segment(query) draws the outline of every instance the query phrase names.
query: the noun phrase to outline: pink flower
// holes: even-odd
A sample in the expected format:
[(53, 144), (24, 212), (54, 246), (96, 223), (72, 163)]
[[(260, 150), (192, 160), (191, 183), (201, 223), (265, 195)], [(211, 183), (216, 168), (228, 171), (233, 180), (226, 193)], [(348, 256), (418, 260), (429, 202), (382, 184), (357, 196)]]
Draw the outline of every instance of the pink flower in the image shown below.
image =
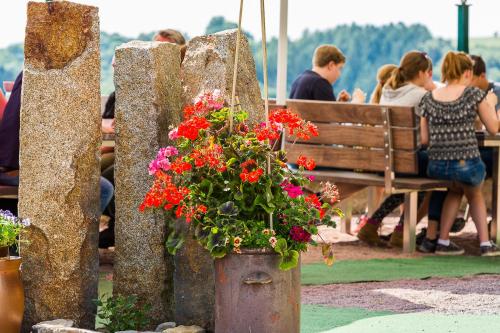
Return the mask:
[(269, 242), (272, 248), (275, 248), (277, 241), (276, 237), (270, 237), (269, 240)]
[(172, 129), (169, 133), (168, 136), (170, 140), (175, 140), (179, 138), (178, 133), (178, 128), (176, 128)]
[(178, 149), (172, 146), (168, 146), (168, 147), (160, 149), (157, 155), (157, 158), (164, 158), (174, 156), (178, 154)]
[(170, 161), (166, 158), (158, 158), (150, 162), (148, 170), (150, 175), (153, 175), (160, 170), (167, 171), (171, 169), (171, 165)]
[(306, 177), (306, 178), (310, 180), (309, 181), (313, 182), (315, 178), (315, 176), (311, 175)]
[(283, 189), (283, 190), (287, 192), (288, 196), (292, 198), (292, 199), (297, 197), (303, 194), (302, 188), (299, 186), (298, 186), (291, 184), (288, 180), (284, 180), (280, 185)]

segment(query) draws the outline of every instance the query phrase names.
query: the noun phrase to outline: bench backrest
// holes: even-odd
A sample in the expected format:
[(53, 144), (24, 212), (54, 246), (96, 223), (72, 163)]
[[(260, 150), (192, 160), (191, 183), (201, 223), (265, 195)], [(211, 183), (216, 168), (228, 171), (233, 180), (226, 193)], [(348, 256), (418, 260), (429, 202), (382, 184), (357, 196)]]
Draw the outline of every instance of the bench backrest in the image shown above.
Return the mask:
[(360, 104), (298, 100), (287, 100), (287, 107), (297, 113), (304, 119), (316, 124), (320, 135), (307, 141), (302, 141), (293, 137), (286, 137), (284, 149), (287, 151), (288, 161), (293, 162), (301, 155), (313, 158), (318, 167), (328, 167), (376, 172), (396, 172), (412, 174), (418, 173), (418, 166), (416, 152), (419, 148), (419, 127), (412, 107), (404, 107), (386, 106), (371, 104)]

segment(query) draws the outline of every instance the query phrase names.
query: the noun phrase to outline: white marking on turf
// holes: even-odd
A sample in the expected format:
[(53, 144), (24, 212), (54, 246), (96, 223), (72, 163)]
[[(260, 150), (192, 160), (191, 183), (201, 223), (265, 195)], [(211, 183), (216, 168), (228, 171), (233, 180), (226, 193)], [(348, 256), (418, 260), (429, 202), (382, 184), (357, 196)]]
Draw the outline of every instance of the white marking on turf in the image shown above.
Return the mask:
[(378, 289), (373, 291), (385, 294), (405, 300), (413, 303), (427, 306), (432, 308), (421, 312), (452, 314), (480, 314), (489, 315), (500, 314), (500, 295), (480, 294), (475, 293), (465, 294), (455, 294), (448, 291), (432, 290), (397, 289)]

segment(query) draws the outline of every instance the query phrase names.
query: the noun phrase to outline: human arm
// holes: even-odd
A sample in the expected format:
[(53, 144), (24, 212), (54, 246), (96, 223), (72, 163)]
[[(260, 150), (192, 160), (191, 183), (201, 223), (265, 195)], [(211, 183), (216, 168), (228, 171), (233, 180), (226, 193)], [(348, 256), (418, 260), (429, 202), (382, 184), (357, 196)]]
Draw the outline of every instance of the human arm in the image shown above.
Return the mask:
[(110, 134), (114, 134), (115, 132), (115, 120), (114, 118), (112, 119), (102, 119), (102, 124), (101, 128), (103, 133)]
[(420, 117), (420, 130), (421, 144), (424, 145), (428, 145), (429, 143), (429, 131), (428, 122), (426, 118), (424, 117)]
[(351, 103), (358, 103), (360, 104), (365, 103), (366, 99), (366, 93), (364, 93), (364, 91), (358, 88), (357, 88), (353, 91)]
[(496, 111), (494, 105), (496, 105), (497, 98), (493, 92), (489, 92), (487, 96), (479, 103), (478, 108), (478, 113), (481, 120), (489, 134), (494, 135), (498, 133), (500, 125)]

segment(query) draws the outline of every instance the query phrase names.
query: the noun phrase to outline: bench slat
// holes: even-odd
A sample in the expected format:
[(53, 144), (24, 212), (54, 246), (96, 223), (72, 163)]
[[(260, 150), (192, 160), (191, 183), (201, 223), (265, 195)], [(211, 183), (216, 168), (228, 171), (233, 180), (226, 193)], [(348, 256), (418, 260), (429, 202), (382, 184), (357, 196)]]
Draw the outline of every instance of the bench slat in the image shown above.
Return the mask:
[(14, 186), (0, 185), (0, 198), (17, 198), (18, 194), (18, 187), (16, 186)]
[[(376, 148), (384, 148), (384, 141), (383, 137), (384, 131), (384, 127), (362, 126), (349, 126), (337, 124), (316, 123), (319, 132), (319, 136), (313, 137), (309, 140), (304, 140), (296, 139), (298, 143), (333, 144), (353, 146), (358, 146)], [(395, 149), (413, 150), (416, 146), (416, 130), (408, 128), (392, 128), (394, 150)], [(296, 137), (287, 137), (289, 142), (293, 142)]]
[[(294, 144), (287, 143), (285, 146), (289, 163), (294, 163), (300, 155), (304, 155), (309, 158), (313, 158), (318, 166), (351, 169), (359, 169), (367, 171), (384, 171), (385, 165), (384, 160), (385, 158), (383, 150), (365, 149), (355, 149), (348, 147), (335, 147), (322, 145)], [(418, 167), (417, 163), (416, 152), (412, 151), (401, 151), (396, 150), (394, 153), (395, 172), (413, 174), (418, 173)]]
[[(354, 123), (373, 125), (382, 125), (384, 120), (380, 111), (380, 105), (366, 104), (359, 104), (335, 102), (316, 101), (304, 100), (287, 100), (287, 107), (300, 115), (303, 119), (315, 122), (331, 122)], [(388, 106), (390, 110), (392, 126), (401, 127), (416, 127), (415, 119), (411, 107), (400, 107)]]
[[(350, 171), (309, 171), (305, 170), (304, 175), (311, 175), (315, 177), (315, 181), (329, 181), (339, 183), (345, 183), (370, 186), (384, 186), (384, 177), (382, 176), (370, 173), (361, 173)], [(445, 188), (449, 186), (449, 182), (427, 178), (399, 177), (395, 179), (393, 184), (396, 189), (419, 190), (423, 190), (441, 188)]]

